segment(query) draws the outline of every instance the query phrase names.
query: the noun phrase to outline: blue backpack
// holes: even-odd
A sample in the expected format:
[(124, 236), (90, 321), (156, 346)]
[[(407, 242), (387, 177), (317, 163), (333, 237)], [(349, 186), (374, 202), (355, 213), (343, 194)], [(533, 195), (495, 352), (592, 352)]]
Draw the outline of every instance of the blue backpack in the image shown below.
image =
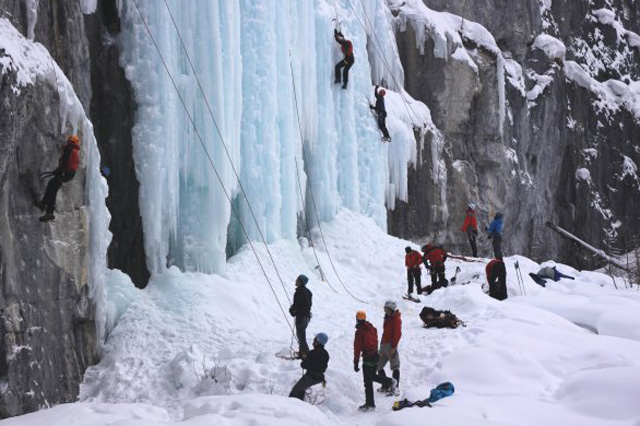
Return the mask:
[(426, 399), (413, 402), (406, 399), (400, 401), (396, 401), (392, 407), (393, 411), (397, 411), (404, 408), (416, 406), (419, 407), (432, 407), (431, 403), (435, 402), (443, 398), (450, 396), (454, 393), (455, 389), (452, 383), (448, 382), (445, 382), (440, 384), (430, 391), (430, 397)]

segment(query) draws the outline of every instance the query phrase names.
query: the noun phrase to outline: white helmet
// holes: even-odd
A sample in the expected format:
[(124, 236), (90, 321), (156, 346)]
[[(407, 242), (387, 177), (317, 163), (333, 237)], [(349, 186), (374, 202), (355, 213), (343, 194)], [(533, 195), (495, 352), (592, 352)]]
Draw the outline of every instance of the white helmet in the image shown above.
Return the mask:
[(393, 311), (397, 310), (397, 306), (396, 302), (389, 300), (385, 302), (384, 307), (386, 310), (387, 308)]
[(473, 203), (469, 203), (467, 206), (469, 209), (474, 210), (475, 210), (475, 204)]

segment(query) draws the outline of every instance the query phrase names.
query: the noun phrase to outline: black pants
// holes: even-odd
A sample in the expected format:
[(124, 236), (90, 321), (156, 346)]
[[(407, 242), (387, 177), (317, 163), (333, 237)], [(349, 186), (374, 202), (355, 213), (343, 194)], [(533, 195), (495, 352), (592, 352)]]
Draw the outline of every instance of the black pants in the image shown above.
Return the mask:
[(365, 392), (365, 404), (371, 406), (375, 406), (373, 388), (373, 382), (380, 383), (383, 387), (388, 388), (392, 385), (392, 380), (385, 375), (378, 373), (377, 369), (378, 359), (379, 357), (377, 353), (375, 356), (363, 358), (363, 367), (362, 367)]
[(57, 173), (51, 178), (48, 184), (43, 198), (42, 203), (45, 207), (47, 213), (52, 214), (55, 209), (57, 194), (62, 184), (71, 180), (72, 180), (76, 173), (72, 171), (68, 172)]
[(418, 293), (420, 294), (422, 292), (421, 283), (421, 271), (419, 267), (414, 268), (408, 268), (407, 271), (408, 289), (408, 293), (410, 296), (413, 292), (413, 286), (415, 281)]
[(493, 234), (492, 238), (493, 242), (494, 257), (497, 258), (502, 259), (501, 243), (502, 239), (502, 238), (500, 234)]
[(306, 339), (306, 330), (308, 325), (310, 321), (310, 317), (306, 316), (297, 316), (295, 321), (296, 329), (296, 335), (298, 340), (299, 348), (300, 353), (305, 355), (309, 352), (309, 348)]
[(493, 268), (490, 275), (489, 280), (489, 295), (493, 298), (500, 300), (504, 300), (508, 297), (507, 293), (506, 280), (506, 269), (503, 263), (497, 263)]
[(478, 257), (477, 250), (477, 246), (476, 242), (477, 236), (476, 232), (472, 231), (467, 231), (469, 242), (472, 252), (473, 257)]
[[(348, 80), (348, 76), (350, 68), (352, 67), (355, 61), (353, 56), (349, 57), (346, 57), (342, 60), (337, 63), (335, 67), (335, 80), (338, 84), (342, 80), (343, 86), (347, 87)], [(342, 78), (341, 80), (341, 71), (344, 67), (342, 74)]]
[(319, 375), (312, 373), (307, 372), (302, 376), (292, 389), (289, 395), (289, 397), (297, 398), (301, 400), (304, 400), (305, 393), (307, 389), (317, 384), (321, 383), (324, 379), (323, 375)]
[(445, 266), (434, 267), (436, 266), (430, 268), (431, 284), (430, 286), (427, 286), (426, 290), (427, 294), (431, 294), (434, 291), (440, 288), (448, 286), (448, 282), (445, 275)]
[(378, 113), (377, 116), (377, 123), (379, 128), (382, 133), (384, 138), (390, 138), (388, 130), (386, 126), (386, 114), (382, 114)]

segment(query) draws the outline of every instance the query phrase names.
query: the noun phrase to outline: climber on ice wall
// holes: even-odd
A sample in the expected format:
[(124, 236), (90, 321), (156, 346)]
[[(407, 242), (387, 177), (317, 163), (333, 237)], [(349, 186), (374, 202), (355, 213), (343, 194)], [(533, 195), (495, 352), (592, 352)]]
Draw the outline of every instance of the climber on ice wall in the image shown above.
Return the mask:
[(73, 179), (78, 168), (80, 160), (80, 138), (76, 135), (72, 135), (68, 137), (66, 144), (62, 146), (62, 150), (58, 166), (54, 171), (42, 173), (44, 177), (52, 176), (47, 186), (44, 196), (41, 201), (36, 201), (36, 205), (42, 211), (47, 211), (39, 220), (43, 222), (47, 222), (55, 219), (53, 212), (55, 208), (57, 194), (62, 184)]
[[(342, 51), (345, 57), (337, 63), (335, 67), (335, 84), (343, 83), (342, 88), (347, 89), (349, 71), (355, 61), (353, 50), (353, 44), (350, 40), (346, 39), (339, 29), (334, 29), (334, 38), (341, 46)], [(341, 70), (342, 72), (342, 79), (341, 76)]]
[(383, 87), (379, 86), (375, 86), (374, 95), (375, 93), (376, 101), (375, 106), (369, 105), (370, 109), (374, 110), (377, 116), (377, 123), (379, 128), (383, 135), (382, 140), (384, 142), (391, 140), (389, 133), (386, 126), (386, 119), (387, 115), (384, 98), (386, 91)]

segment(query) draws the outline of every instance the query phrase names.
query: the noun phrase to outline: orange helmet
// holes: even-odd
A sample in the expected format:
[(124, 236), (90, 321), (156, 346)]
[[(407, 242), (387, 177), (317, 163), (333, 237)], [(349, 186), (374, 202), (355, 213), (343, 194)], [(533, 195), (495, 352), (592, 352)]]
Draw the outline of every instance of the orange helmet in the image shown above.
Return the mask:
[(362, 310), (358, 310), (356, 314), (356, 319), (359, 320), (366, 320), (366, 312)]
[(67, 140), (69, 142), (76, 143), (74, 144), (80, 145), (81, 142), (80, 141), (79, 137), (76, 135), (70, 135)]

